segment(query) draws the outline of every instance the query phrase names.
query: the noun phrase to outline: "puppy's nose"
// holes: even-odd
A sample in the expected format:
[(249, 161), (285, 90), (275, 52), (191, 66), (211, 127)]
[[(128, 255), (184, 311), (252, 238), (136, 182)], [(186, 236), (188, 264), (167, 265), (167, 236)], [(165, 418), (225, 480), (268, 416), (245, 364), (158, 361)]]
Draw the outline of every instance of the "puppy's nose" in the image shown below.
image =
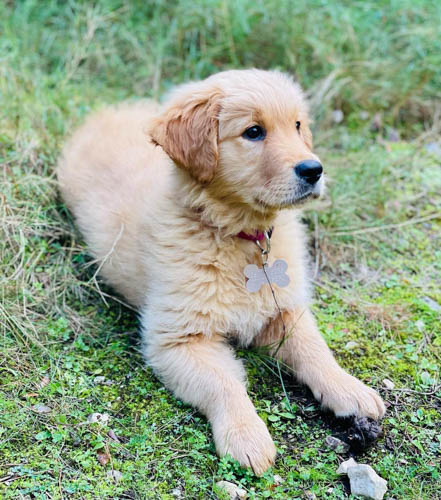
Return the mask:
[(295, 165), (294, 169), (297, 175), (311, 185), (316, 183), (320, 178), (322, 174), (323, 170), (322, 166), (319, 161), (313, 160), (305, 160)]

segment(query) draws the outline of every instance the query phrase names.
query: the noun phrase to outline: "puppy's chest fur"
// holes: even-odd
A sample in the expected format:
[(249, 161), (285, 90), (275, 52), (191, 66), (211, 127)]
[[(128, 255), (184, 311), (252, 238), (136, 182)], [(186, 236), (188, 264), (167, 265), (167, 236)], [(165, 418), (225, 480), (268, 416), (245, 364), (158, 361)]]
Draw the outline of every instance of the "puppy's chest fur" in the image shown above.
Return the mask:
[[(294, 297), (295, 282), (286, 288), (280, 288), (276, 285), (272, 285), (275, 295), (275, 299), (269, 284), (265, 283), (258, 292), (250, 292), (246, 287), (246, 278), (244, 272), (245, 267), (251, 262), (259, 267), (263, 266), (258, 252), (252, 251), (242, 255), (235, 254), (231, 259), (225, 259), (218, 269), (216, 283), (216, 302), (223, 312), (224, 319), (219, 318), (221, 333), (235, 338), (243, 345), (249, 344), (262, 330), (268, 324), (269, 320), (278, 314), (278, 306), (283, 310), (292, 308), (295, 302)], [(224, 268), (228, 265), (229, 269)]]
[[(189, 249), (201, 248), (199, 253), (188, 250), (179, 262), (162, 271), (159, 278), (164, 285), (162, 292), (167, 305), (165, 314), (174, 316), (174, 320), (169, 319), (168, 324), (172, 323), (183, 335), (201, 333), (208, 335), (219, 334), (237, 339), (240, 344), (248, 345), (278, 313), (278, 306), (283, 310), (290, 309), (305, 301), (305, 289), (303, 275), (296, 272), (296, 266), (292, 261), (288, 271), (291, 283), (285, 288), (273, 287), (278, 305), (276, 303), (269, 285), (265, 283), (258, 292), (247, 291), (244, 270), (248, 264), (262, 265), (259, 248), (252, 242), (234, 240), (221, 246), (214, 241), (208, 242), (194, 241), (194, 245), (189, 245)], [(284, 258), (280, 253), (270, 256), (270, 264), (277, 258)], [(170, 259), (164, 260), (170, 264)]]

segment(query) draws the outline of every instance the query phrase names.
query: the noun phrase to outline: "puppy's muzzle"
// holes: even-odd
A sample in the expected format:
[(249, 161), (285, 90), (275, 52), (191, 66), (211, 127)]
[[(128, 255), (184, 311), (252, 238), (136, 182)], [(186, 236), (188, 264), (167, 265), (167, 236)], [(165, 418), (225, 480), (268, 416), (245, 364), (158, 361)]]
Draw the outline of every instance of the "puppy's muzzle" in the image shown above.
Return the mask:
[(305, 160), (298, 163), (294, 166), (294, 170), (297, 176), (308, 184), (313, 185), (317, 183), (321, 177), (323, 172), (323, 168), (319, 161), (313, 160)]

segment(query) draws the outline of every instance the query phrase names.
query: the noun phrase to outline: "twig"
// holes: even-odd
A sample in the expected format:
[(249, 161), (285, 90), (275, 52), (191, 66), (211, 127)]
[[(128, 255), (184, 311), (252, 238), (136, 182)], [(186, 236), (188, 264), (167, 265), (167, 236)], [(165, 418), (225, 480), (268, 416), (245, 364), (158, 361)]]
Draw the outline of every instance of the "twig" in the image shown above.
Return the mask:
[(124, 231), (124, 224), (121, 224), (121, 226), (120, 230), (113, 243), (112, 246), (109, 251), (103, 258), (100, 263), (92, 278), (92, 280), (94, 280), (101, 270), (103, 266), (111, 255), (112, 254)]
[(427, 221), (439, 218), (441, 219), (441, 211), (433, 214), (426, 216), (409, 220), (401, 223), (395, 224), (388, 224), (380, 226), (362, 228), (357, 230), (349, 231), (327, 231), (327, 234), (332, 234), (330, 235), (337, 236), (352, 235), (370, 233), (388, 229), (398, 229), (398, 228), (410, 225), (417, 224)]
[(319, 272), (320, 262), (320, 250), (319, 231), (319, 227), (318, 216), (316, 212), (314, 215), (314, 236), (315, 258), (315, 265), (313, 277), (314, 279), (317, 278)]

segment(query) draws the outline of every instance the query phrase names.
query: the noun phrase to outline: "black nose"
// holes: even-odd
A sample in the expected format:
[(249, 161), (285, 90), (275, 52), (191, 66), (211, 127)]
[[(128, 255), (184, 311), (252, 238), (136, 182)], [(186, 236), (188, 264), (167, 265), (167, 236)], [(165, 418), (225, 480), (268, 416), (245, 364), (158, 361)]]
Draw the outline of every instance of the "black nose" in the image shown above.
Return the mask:
[(314, 160), (305, 160), (295, 165), (294, 169), (297, 175), (311, 185), (316, 183), (320, 178), (322, 174), (323, 170), (322, 166), (318, 161)]

